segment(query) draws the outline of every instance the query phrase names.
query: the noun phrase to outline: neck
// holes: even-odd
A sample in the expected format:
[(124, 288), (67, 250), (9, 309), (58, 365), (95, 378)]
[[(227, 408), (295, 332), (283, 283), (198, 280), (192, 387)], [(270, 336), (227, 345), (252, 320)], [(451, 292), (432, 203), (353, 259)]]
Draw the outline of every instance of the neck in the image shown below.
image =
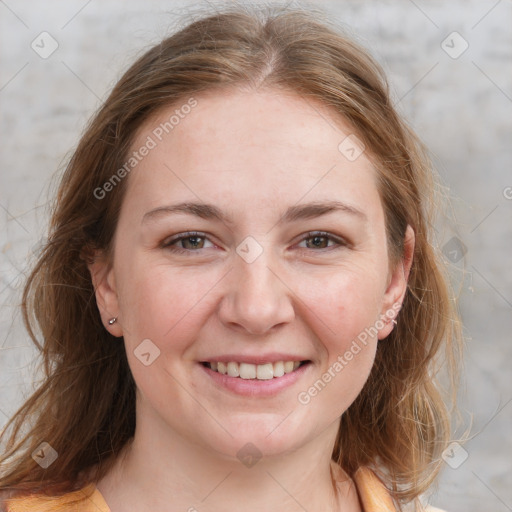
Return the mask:
[[(272, 457), (264, 457), (253, 465), (244, 465), (238, 460), (221, 455), (208, 447), (200, 446), (171, 430), (162, 422), (149, 421), (146, 413), (137, 418), (137, 428), (132, 442), (128, 444), (113, 470), (96, 485), (113, 512), (127, 510), (172, 512), (177, 511), (199, 512), (205, 510), (212, 512), (228, 512), (242, 509), (246, 512), (260, 512), (264, 510), (296, 511), (315, 510), (324, 512), (345, 511), (359, 511), (357, 493), (352, 482), (342, 470), (331, 461), (332, 448), (337, 429), (337, 421), (318, 437), (295, 451)], [(333, 486), (333, 477), (337, 482)]]

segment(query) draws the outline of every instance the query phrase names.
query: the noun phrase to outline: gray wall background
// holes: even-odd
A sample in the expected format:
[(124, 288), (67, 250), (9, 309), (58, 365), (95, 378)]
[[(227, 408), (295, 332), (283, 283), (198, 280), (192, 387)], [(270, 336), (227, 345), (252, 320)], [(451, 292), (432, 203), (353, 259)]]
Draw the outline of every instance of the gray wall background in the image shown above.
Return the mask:
[[(431, 150), (444, 186), (451, 197), (450, 215), (439, 220), (437, 244), (444, 250), (456, 287), (461, 290), (459, 301), (467, 338), (464, 379), (459, 402), (466, 424), (473, 418), (472, 441), (446, 453), (446, 466), (430, 502), (452, 512), (490, 510), (498, 512), (512, 510), (512, 340), (512, 273), (509, 268), (512, 251), (512, 3), (508, 0), (489, 1), (455, 0), (451, 2), (412, 0), (323, 1), (309, 3), (326, 11), (371, 51), (388, 73), (396, 104)], [(177, 27), (177, 16), (206, 2), (89, 0), (67, 1), (0, 0), (0, 154), (0, 425), (4, 425), (36, 383), (35, 351), (23, 329), (18, 305), (23, 277), (45, 233), (48, 201), (63, 163), (70, 154), (88, 118), (135, 57)], [(59, 46), (50, 56), (52, 40), (41, 32), (48, 32)]]

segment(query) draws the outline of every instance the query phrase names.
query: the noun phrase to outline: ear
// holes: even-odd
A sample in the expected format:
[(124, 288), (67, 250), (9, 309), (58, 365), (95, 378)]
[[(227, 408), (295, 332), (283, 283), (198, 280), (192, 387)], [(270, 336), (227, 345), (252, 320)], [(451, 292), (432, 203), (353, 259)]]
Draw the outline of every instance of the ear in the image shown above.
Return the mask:
[(401, 307), (407, 290), (407, 283), (413, 259), (415, 240), (414, 230), (408, 224), (404, 239), (404, 250), (402, 258), (395, 266), (390, 275), (386, 291), (384, 296), (380, 318), (384, 325), (378, 332), (378, 339), (381, 340), (387, 337), (393, 329), (395, 318), (399, 313)]
[[(96, 251), (93, 257), (87, 264), (91, 277), (95, 293), (97, 305), (105, 328), (114, 336), (119, 337), (123, 335), (122, 326), (119, 317), (119, 307), (113, 268), (107, 260), (103, 253)], [(118, 320), (110, 326), (109, 321), (114, 318)]]

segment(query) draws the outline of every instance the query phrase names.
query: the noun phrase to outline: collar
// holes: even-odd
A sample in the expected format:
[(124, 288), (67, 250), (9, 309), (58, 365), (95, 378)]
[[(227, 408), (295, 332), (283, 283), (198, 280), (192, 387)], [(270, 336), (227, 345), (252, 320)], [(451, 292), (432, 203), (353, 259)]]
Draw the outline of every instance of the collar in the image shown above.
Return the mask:
[(382, 482), (372, 470), (368, 467), (362, 465), (355, 473), (352, 478), (355, 483), (361, 503), (364, 512), (396, 512), (396, 508), (388, 490)]

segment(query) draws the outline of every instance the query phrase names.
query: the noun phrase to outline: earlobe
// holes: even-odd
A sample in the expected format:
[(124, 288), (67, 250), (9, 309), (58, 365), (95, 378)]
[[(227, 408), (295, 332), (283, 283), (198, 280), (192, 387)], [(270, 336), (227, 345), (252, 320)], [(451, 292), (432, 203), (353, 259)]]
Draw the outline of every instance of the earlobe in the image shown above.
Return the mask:
[(381, 323), (383, 326), (378, 333), (378, 339), (381, 340), (387, 337), (399, 321), (397, 318), (405, 296), (409, 276), (412, 265), (415, 245), (415, 236), (414, 231), (410, 225), (408, 225), (406, 231), (404, 239), (404, 247), (403, 256), (392, 272), (390, 278), (384, 297), (383, 306), (381, 313)]
[(103, 255), (96, 254), (92, 262), (87, 263), (95, 292), (96, 300), (99, 312), (104, 326), (112, 335), (120, 337), (123, 334), (121, 325), (119, 321), (119, 307), (116, 288), (114, 273), (112, 266), (108, 263)]

